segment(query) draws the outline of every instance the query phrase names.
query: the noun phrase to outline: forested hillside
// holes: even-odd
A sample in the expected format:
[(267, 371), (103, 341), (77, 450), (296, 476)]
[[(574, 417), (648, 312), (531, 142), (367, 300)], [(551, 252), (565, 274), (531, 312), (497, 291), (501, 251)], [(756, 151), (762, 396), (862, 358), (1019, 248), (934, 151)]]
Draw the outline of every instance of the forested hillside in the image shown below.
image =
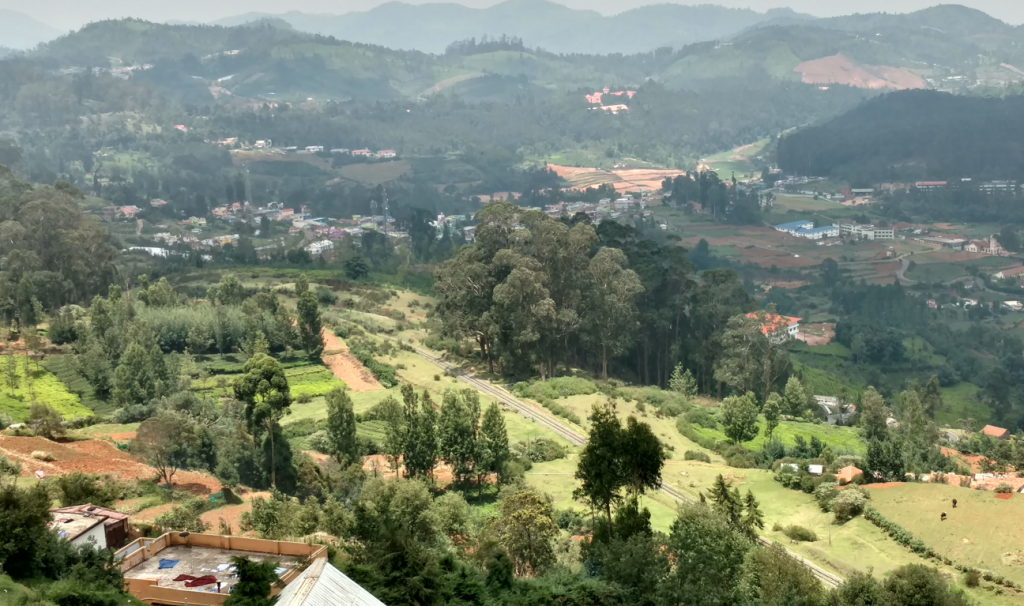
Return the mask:
[(1024, 169), (1024, 98), (1013, 96), (1002, 98), (981, 98), (926, 91), (896, 92), (870, 100), (836, 119), (785, 136), (779, 143), (778, 158), (780, 167), (788, 173), (827, 176), (850, 180), (865, 187), (883, 181), (918, 180), (956, 180), (963, 178), (1017, 179)]

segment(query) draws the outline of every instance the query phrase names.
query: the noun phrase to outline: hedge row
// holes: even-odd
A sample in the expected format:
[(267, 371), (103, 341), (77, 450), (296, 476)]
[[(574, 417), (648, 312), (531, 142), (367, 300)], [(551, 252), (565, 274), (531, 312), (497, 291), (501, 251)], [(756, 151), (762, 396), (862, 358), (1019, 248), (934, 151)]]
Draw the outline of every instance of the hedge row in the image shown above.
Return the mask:
[(398, 385), (396, 370), (393, 366), (376, 360), (370, 351), (356, 346), (351, 346), (350, 349), (351, 354), (358, 359), (385, 388), (391, 388)]
[(910, 549), (921, 556), (934, 559), (965, 573), (972, 572), (977, 572), (987, 581), (1009, 588), (1020, 590), (1020, 586), (1003, 577), (968, 566), (953, 562), (930, 547), (911, 533), (894, 522), (886, 518), (873, 507), (869, 506), (865, 509), (863, 516), (885, 532), (898, 543)]

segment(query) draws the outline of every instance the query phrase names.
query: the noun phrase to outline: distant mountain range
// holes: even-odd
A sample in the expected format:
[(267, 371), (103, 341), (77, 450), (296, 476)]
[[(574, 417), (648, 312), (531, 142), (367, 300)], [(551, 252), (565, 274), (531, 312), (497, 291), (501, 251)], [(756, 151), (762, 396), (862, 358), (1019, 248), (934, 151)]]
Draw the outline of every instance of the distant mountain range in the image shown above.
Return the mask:
[(6, 47), (10, 49), (23, 50), (32, 48), (41, 43), (52, 40), (64, 33), (57, 29), (18, 12), (4, 9), (0, 9), (0, 47)]
[(773, 9), (763, 13), (747, 9), (734, 9), (711, 5), (654, 4), (606, 17), (594, 11), (574, 10), (547, 0), (508, 0), (488, 8), (476, 9), (452, 3), (414, 5), (392, 1), (365, 12), (354, 12), (340, 15), (291, 12), (281, 14), (249, 13), (216, 21), (215, 25), (234, 26), (271, 17), (282, 20), (300, 31), (335, 37), (339, 39), (385, 46), (389, 48), (441, 53), (453, 42), (472, 38), (510, 36), (521, 38), (527, 46), (558, 53), (606, 54), (648, 52), (660, 47), (678, 47), (696, 42), (729, 38), (748, 28), (769, 22), (790, 23), (812, 20), (811, 16), (799, 14), (789, 9)]
[[(815, 20), (783, 10), (764, 14), (711, 7), (654, 6), (607, 18), (587, 11), (574, 11), (543, 0), (511, 0), (491, 9), (477, 10), (454, 5), (411, 6), (395, 3), (349, 17), (365, 20), (360, 31), (323, 36), (307, 31), (316, 25), (297, 13), (274, 16), (247, 15), (238, 19), (241, 25), (172, 25), (125, 19), (97, 22), (41, 46), (27, 55), (65, 68), (155, 66), (133, 74), (197, 103), (233, 99), (422, 99), (445, 90), (472, 100), (530, 100), (557, 93), (601, 90), (604, 86), (636, 88), (651, 80), (673, 90), (708, 91), (731, 81), (755, 88), (775, 82), (803, 83), (822, 93), (837, 85), (878, 91), (923, 88), (968, 92), (984, 86), (1000, 87), (1024, 81), (1024, 29), (1010, 26), (981, 12), (950, 4), (905, 15), (877, 14)], [(453, 30), (438, 34), (444, 12), (453, 15), (484, 15), (496, 25), (504, 14), (509, 39), (454, 45), (446, 54), (397, 49), (385, 39), (411, 20), (424, 41), (434, 35), (447, 46), (463, 37)], [(539, 51), (518, 27), (550, 32), (572, 30), (579, 45), (591, 53)], [(648, 20), (651, 14), (690, 14), (689, 29), (677, 28), (667, 16), (654, 27)], [(633, 50), (659, 50), (638, 54), (615, 54), (617, 43), (638, 45)], [(738, 32), (742, 19), (729, 20), (723, 14), (762, 19)], [(695, 36), (733, 30), (710, 41), (692, 42)], [(593, 25), (574, 29), (566, 24), (579, 17)], [(529, 19), (515, 16), (522, 11), (535, 15)], [(630, 34), (645, 28), (651, 35)]]

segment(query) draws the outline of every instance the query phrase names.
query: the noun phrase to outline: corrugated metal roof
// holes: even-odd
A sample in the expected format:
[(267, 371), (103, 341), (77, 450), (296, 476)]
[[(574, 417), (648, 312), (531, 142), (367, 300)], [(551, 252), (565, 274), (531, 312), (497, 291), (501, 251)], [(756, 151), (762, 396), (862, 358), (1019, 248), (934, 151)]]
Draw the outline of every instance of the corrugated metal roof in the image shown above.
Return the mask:
[(382, 602), (332, 565), (324, 558), (318, 558), (297, 577), (279, 594), (276, 606), (385, 606)]

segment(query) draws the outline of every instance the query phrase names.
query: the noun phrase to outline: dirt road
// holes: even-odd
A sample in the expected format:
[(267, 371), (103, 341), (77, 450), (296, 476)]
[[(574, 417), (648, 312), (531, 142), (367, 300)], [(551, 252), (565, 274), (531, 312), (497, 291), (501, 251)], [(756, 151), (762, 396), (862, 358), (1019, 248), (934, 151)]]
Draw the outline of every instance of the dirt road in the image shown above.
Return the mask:
[(382, 388), (372, 375), (349, 351), (343, 341), (331, 332), (325, 330), (323, 334), (325, 343), (325, 355), (321, 356), (324, 363), (338, 379), (344, 381), (348, 388), (355, 392), (369, 391)]

